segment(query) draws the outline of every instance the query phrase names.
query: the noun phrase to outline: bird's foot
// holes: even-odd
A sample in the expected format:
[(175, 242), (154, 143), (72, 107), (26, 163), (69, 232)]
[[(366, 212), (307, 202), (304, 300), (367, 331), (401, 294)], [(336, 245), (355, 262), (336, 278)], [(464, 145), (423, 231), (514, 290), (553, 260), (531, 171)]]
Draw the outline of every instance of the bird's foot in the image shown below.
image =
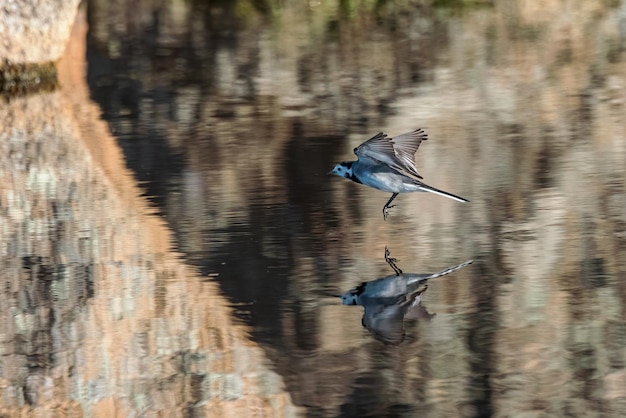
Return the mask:
[(387, 263), (394, 263), (398, 260), (396, 258), (390, 257), (390, 251), (386, 245), (385, 247), (384, 258)]
[(387, 206), (384, 206), (383, 209), (383, 216), (385, 221), (386, 221), (389, 214), (389, 209), (394, 207), (397, 205), (391, 205)]
[(402, 270), (396, 266), (397, 259), (396, 258), (390, 257), (390, 253), (389, 249), (385, 246), (385, 261), (389, 264), (396, 274), (398, 276), (402, 274)]

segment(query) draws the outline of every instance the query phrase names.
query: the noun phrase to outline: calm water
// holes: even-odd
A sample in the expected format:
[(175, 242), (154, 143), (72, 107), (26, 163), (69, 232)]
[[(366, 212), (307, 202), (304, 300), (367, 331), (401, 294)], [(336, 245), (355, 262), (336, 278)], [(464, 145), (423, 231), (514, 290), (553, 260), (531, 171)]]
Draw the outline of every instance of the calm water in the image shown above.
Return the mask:
[[(245, 325), (302, 415), (314, 417), (625, 416), (626, 410), (626, 3), (549, 1), (538, 4), (512, 0), (461, 7), (451, 2), (283, 2), (280, 8), (272, 2), (163, 2), (157, 9), (147, 4), (88, 2), (87, 56), (89, 93), (112, 133), (136, 184), (174, 237), (170, 250), (182, 263), (198, 269), (191, 282), (215, 284), (232, 308), (235, 322)], [(327, 174), (336, 162), (353, 159), (352, 149), (379, 130), (394, 135), (420, 127), (430, 136), (417, 153), (417, 166), (426, 183), (472, 200), (464, 204), (427, 193), (401, 194), (385, 223), (380, 210), (390, 195)], [(404, 273), (433, 273), (473, 258), (472, 265), (432, 281), (420, 296), (422, 312), (404, 321), (404, 335), (385, 345), (362, 325), (363, 307), (342, 305), (335, 296), (365, 282), (393, 274), (383, 255), (387, 246)], [(198, 310), (213, 315), (204, 293), (176, 276), (165, 278), (155, 275), (107, 289), (121, 305), (137, 299), (160, 307), (159, 288), (178, 289), (192, 318)], [(129, 367), (126, 374), (156, 388), (151, 396), (167, 398), (164, 381), (147, 368)], [(122, 238), (126, 222), (102, 212), (98, 200), (82, 203)], [(79, 289), (73, 310), (97, 299), (100, 286), (93, 278)], [(145, 350), (166, 350), (179, 344), (177, 340), (146, 337)], [(53, 356), (67, 337), (53, 334), (42, 353)], [(198, 376), (192, 359), (171, 376)], [(128, 242), (120, 238), (114, 248), (133, 247), (139, 256), (146, 241)], [(190, 395), (183, 385), (180, 404), (202, 401), (202, 396)], [(117, 313), (115, 303), (95, 311), (105, 316)], [(127, 354), (130, 364), (144, 349), (141, 344)], [(197, 325), (176, 323), (182, 335)], [(53, 269), (67, 257), (60, 254), (49, 262)], [(27, 258), (23, 269), (42, 264)], [(187, 406), (180, 415), (197, 415)], [(253, 407), (241, 416), (259, 414)], [(123, 262), (114, 268), (132, 270)]]

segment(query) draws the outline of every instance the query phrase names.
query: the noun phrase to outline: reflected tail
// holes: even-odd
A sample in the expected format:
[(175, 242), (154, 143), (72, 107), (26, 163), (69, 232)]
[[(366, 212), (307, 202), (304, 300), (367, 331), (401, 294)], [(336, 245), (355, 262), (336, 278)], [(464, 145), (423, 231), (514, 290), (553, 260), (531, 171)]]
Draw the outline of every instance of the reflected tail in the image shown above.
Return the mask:
[(427, 279), (432, 279), (449, 274), (466, 266), (472, 264), (474, 260), (472, 259), (458, 265), (451, 267), (445, 269), (437, 273), (435, 273), (427, 277)]

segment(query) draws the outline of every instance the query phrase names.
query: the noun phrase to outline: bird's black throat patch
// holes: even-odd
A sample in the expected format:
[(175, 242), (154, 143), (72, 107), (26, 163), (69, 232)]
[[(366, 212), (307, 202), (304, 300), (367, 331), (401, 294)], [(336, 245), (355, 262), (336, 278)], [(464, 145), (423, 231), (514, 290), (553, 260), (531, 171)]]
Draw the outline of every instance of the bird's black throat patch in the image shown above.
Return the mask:
[(365, 290), (365, 288), (367, 284), (367, 282), (362, 282), (362, 283), (355, 287), (354, 291), (352, 293), (356, 295), (356, 296), (360, 296)]
[(362, 183), (354, 174), (355, 173), (351, 173), (349, 177), (348, 178), (353, 181), (359, 184), (363, 184)]

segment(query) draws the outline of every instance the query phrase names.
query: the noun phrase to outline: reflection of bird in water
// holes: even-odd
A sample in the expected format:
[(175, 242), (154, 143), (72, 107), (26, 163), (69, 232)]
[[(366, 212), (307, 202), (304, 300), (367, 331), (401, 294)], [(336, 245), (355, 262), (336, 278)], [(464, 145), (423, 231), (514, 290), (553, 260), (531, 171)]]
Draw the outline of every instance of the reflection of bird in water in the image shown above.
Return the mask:
[(361, 324), (379, 340), (387, 344), (397, 345), (403, 341), (405, 336), (404, 319), (430, 319), (433, 315), (429, 314), (421, 304), (421, 295), (427, 288), (427, 281), (451, 273), (472, 263), (473, 259), (433, 274), (405, 274), (395, 265), (395, 259), (389, 257), (389, 250), (385, 248), (385, 259), (397, 274), (364, 283), (341, 295), (342, 303), (346, 305), (363, 305), (364, 313)]
[(383, 207), (383, 217), (387, 218), (389, 208), (393, 207), (391, 203), (399, 193), (416, 192), (430, 192), (453, 199), (460, 202), (468, 202), (468, 200), (428, 185), (422, 182), (423, 177), (417, 173), (414, 156), (422, 141), (427, 140), (427, 135), (421, 128), (392, 138), (381, 132), (369, 139), (354, 149), (354, 153), (358, 157), (357, 161), (341, 162), (334, 167), (331, 173), (374, 188), (385, 192), (392, 193), (391, 197)]

